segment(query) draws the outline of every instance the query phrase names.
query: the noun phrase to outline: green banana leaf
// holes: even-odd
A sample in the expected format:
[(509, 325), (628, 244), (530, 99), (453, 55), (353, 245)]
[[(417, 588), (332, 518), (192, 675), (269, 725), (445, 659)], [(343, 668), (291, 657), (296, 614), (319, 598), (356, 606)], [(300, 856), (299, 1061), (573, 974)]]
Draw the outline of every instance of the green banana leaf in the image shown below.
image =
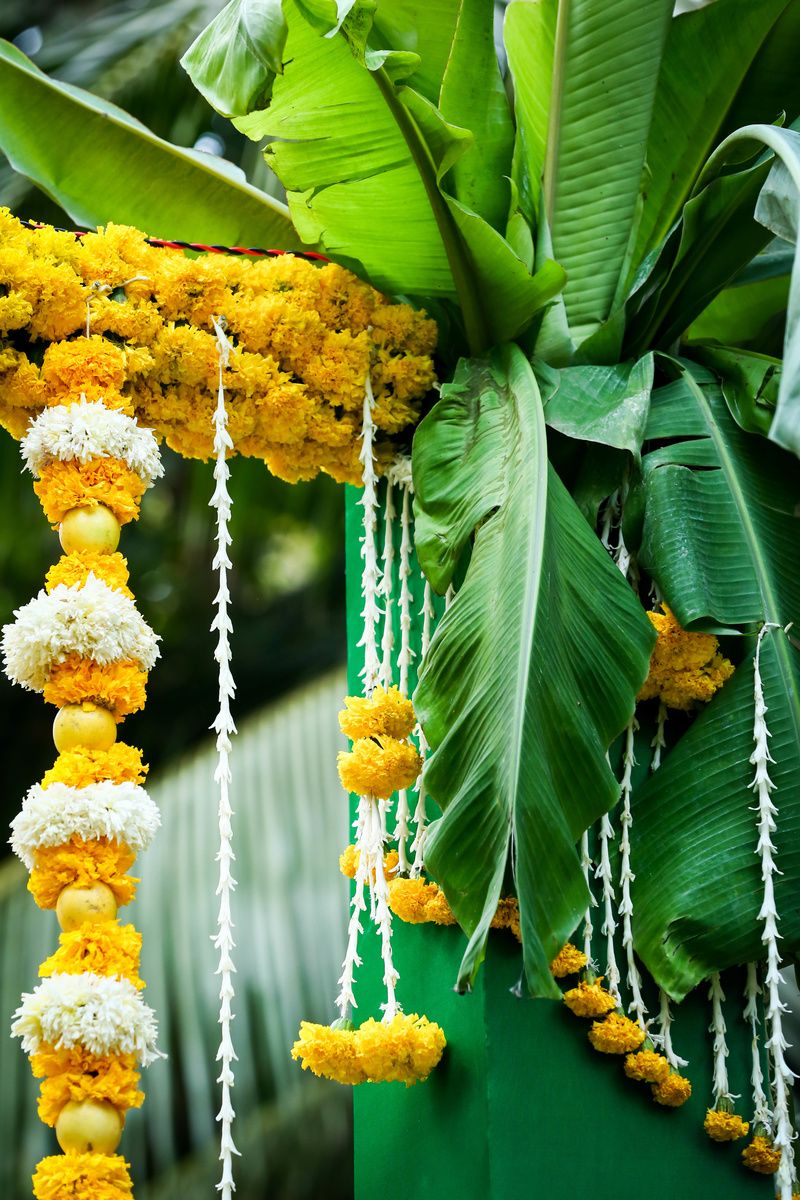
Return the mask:
[(593, 0), (543, 0), (513, 0), (506, 17), (505, 42), (519, 100), (517, 110), (521, 144), (517, 152), (527, 176), (526, 191), (535, 196), (542, 178), (543, 207), (549, 227), (554, 256), (566, 269), (568, 280), (564, 293), (569, 324), (577, 342), (583, 341), (609, 316), (624, 273), (662, 53), (673, 6), (670, 0), (608, 0), (600, 10)]
[(461, 965), (458, 987), (468, 988), (480, 965), (511, 854), (522, 923), (525, 971), (530, 990), (537, 995), (559, 995), (548, 965), (576, 925), (589, 899), (575, 845), (583, 830), (614, 804), (619, 791), (604, 752), (632, 714), (636, 693), (647, 672), (653, 632), (637, 602), (548, 463), (543, 410), (533, 372), (519, 349), (505, 346), (482, 360), (461, 362), (454, 381), (416, 432), (413, 451), (417, 553), (435, 590), (445, 591), (472, 532), (476, 534), (466, 578), (436, 631), (415, 694), (415, 707), (432, 751), (426, 767), (427, 787), (444, 812), (426, 842), (426, 866), (442, 885), (455, 914), (471, 939)]
[[(232, 753), (236, 893), (232, 905), (237, 945), (233, 1039), (238, 1058), (233, 1101), (238, 1115), (234, 1136), (248, 1158), (237, 1164), (238, 1196), (258, 1200), (267, 1192), (302, 1200), (312, 1191), (342, 1200), (350, 1196), (347, 1097), (345, 1090), (313, 1080), (288, 1057), (300, 1019), (330, 1020), (347, 921), (347, 888), (337, 869), (337, 857), (348, 836), (346, 801), (336, 776), (336, 753), (342, 744), (334, 716), (345, 689), (344, 671), (337, 671), (243, 723)], [(121, 914), (143, 933), (142, 976), (149, 983), (144, 997), (158, 1012), (160, 1046), (170, 1056), (144, 1071), (145, 1106), (128, 1114), (123, 1150), (135, 1170), (136, 1194), (146, 1200), (174, 1200), (200, 1186), (211, 1191), (219, 1175), (216, 1117), (219, 1102), (215, 1056), (219, 1038), (217, 958), (209, 937), (216, 927), (217, 790), (213, 780), (215, 753), (210, 744), (152, 781), (148, 790), (161, 809), (163, 825), (152, 847), (136, 861), (136, 874), (142, 878), (136, 902)], [(36, 1118), (36, 1087), (18, 1042), (0, 1036), (0, 1068), (3, 1080), (0, 1128), (0, 1192), (6, 1200), (28, 1200), (31, 1172), (39, 1157), (56, 1150), (54, 1135)], [(26, 873), (13, 862), (0, 870), (0, 995), (6, 1020), (23, 992), (35, 986), (39, 963), (56, 947), (57, 927), (53, 914), (39, 912), (25, 888)]]

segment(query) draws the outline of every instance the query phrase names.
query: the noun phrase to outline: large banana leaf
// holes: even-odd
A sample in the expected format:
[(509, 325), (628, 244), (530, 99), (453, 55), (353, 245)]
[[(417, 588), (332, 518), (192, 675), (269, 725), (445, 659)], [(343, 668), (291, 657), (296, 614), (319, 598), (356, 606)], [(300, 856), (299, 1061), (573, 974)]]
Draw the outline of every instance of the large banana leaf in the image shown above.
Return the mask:
[[(346, 1095), (334, 1085), (319, 1084), (291, 1062), (288, 1052), (301, 1018), (329, 1020), (345, 935), (348, 893), (337, 868), (337, 855), (348, 835), (346, 804), (336, 775), (335, 758), (341, 742), (334, 715), (345, 688), (344, 672), (336, 672), (241, 725), (232, 760), (236, 891), (232, 909), (237, 943), (233, 1040), (239, 1058), (233, 1099), (238, 1115), (235, 1136), (245, 1155), (237, 1167), (238, 1196), (252, 1200), (274, 1193), (296, 1200), (315, 1194), (347, 1200), (349, 1189)], [(213, 748), (209, 745), (153, 782), (148, 789), (162, 810), (163, 826), (151, 849), (136, 862), (142, 882), (136, 903), (122, 913), (144, 933), (142, 975), (148, 982), (146, 998), (159, 1014), (161, 1046), (170, 1057), (145, 1071), (146, 1106), (128, 1115), (123, 1150), (134, 1165), (138, 1195), (144, 1200), (176, 1200), (187, 1194), (211, 1193), (219, 1173), (215, 1116), (218, 1106), (216, 1050), (219, 1038), (217, 958), (209, 937), (216, 925), (217, 827)], [(6, 1200), (28, 1200), (31, 1171), (38, 1158), (55, 1150), (54, 1137), (36, 1118), (36, 1091), (25, 1056), (9, 1037), (0, 1037), (0, 1068), (3, 1080), (0, 1118), (0, 1192)], [(57, 929), (53, 914), (39, 912), (25, 889), (25, 872), (9, 863), (0, 874), (0, 1007), (8, 1020), (21, 992), (34, 986), (39, 962), (55, 948)]]
[(588, 337), (609, 314), (624, 270), (662, 52), (672, 9), (671, 0), (611, 0), (599, 7), (593, 0), (514, 0), (507, 15), (505, 39), (519, 101), (517, 113), (530, 192), (536, 194), (542, 174), (544, 210), (549, 224), (554, 256), (568, 271), (565, 299), (569, 324), (578, 343)]
[(284, 205), (248, 184), (239, 170), (208, 155), (178, 147), (159, 138), (119, 108), (84, 91), (48, 78), (11, 44), (0, 41), (0, 89), (4, 98), (0, 111), (0, 146), (16, 170), (27, 176), (58, 203), (76, 223), (91, 227), (111, 221), (135, 225), (153, 236), (183, 240), (295, 249), (300, 244)]
[(464, 361), (414, 438), (416, 540), (420, 563), (437, 591), (447, 588), (466, 542), (476, 533), (465, 580), (435, 633), (414, 698), (432, 753), (426, 768), (427, 787), (445, 813), (433, 827), (426, 848), (426, 865), (441, 884), (470, 941), (461, 966), (459, 986), (468, 987), (479, 967), (511, 855), (520, 906), (527, 982), (534, 995), (559, 995), (547, 965), (578, 922), (588, 898), (575, 845), (583, 830), (614, 804), (619, 790), (604, 753), (632, 713), (635, 695), (647, 671), (653, 633), (639, 605), (547, 461), (544, 416), (533, 372), (518, 348), (506, 346), (482, 360)]

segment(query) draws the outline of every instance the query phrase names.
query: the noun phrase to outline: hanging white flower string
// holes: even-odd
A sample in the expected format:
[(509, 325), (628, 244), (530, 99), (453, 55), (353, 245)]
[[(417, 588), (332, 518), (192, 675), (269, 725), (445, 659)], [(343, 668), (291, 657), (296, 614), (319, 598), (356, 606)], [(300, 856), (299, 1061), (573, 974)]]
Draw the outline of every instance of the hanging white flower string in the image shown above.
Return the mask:
[[(398, 657), (399, 689), (403, 696), (409, 695), (409, 671), (414, 655), (411, 645), (411, 609), (412, 597), (410, 585), (412, 540), (411, 529), (411, 501), (412, 489), (409, 477), (402, 485), (401, 536), (399, 568), (400, 590), (400, 649)], [(404, 875), (408, 873), (409, 864), (407, 846), (409, 834), (410, 813), (407, 789), (401, 789), (398, 794), (395, 831), (394, 836), (397, 843), (399, 872)]]
[(682, 1058), (675, 1052), (672, 1041), (671, 1030), (673, 1022), (669, 996), (663, 989), (659, 989), (659, 998), (660, 1004), (658, 1020), (659, 1024), (659, 1033), (651, 1036), (652, 1040), (660, 1046), (671, 1067), (676, 1071), (689, 1065), (689, 1060)]
[(708, 1031), (714, 1034), (713, 1049), (713, 1072), (712, 1083), (714, 1107), (718, 1108), (722, 1102), (728, 1103), (737, 1098), (730, 1091), (727, 1067), (728, 1049), (726, 1037), (727, 1030), (722, 1007), (725, 997), (722, 987), (719, 973), (715, 973), (710, 976), (710, 987), (708, 995), (712, 1005), (712, 1019)]
[(215, 489), (210, 504), (216, 514), (216, 551), (211, 568), (218, 572), (217, 610), (211, 629), (219, 635), (214, 656), (219, 668), (219, 710), (212, 727), (217, 734), (216, 747), (218, 758), (214, 778), (219, 787), (219, 850), (215, 860), (219, 863), (219, 878), (216, 893), (219, 897), (218, 928), (213, 940), (219, 956), (216, 974), (220, 976), (220, 1013), (221, 1038), (217, 1054), (220, 1070), (218, 1081), (222, 1086), (221, 1106), (216, 1118), (221, 1127), (220, 1155), (222, 1174), (217, 1186), (224, 1200), (229, 1200), (236, 1187), (233, 1177), (232, 1157), (239, 1154), (232, 1137), (232, 1125), (235, 1114), (231, 1098), (234, 1081), (233, 1063), (237, 1060), (231, 1037), (232, 1005), (235, 993), (233, 982), (234, 966), (232, 955), (235, 946), (231, 913), (231, 898), (236, 886), (231, 867), (235, 859), (232, 847), (232, 811), (229, 794), (231, 737), (237, 732), (229, 707), (236, 691), (230, 668), (231, 654), (229, 637), (232, 629), (228, 608), (230, 600), (227, 574), (232, 565), (229, 557), (231, 500), (227, 485), (230, 473), (226, 453), (234, 447), (228, 431), (223, 378), (233, 347), (224, 332), (222, 318), (218, 321), (212, 318), (217, 344), (219, 367), (218, 401), (214, 416)]
[(580, 846), (581, 860), (581, 867), (589, 894), (590, 902), (585, 911), (583, 927), (583, 934), (584, 944), (583, 951), (587, 961), (587, 965), (592, 966), (592, 942), (593, 932), (592, 907), (597, 906), (597, 902), (590, 885), (590, 873), (593, 866), (589, 848), (589, 833), (586, 829), (582, 835)]
[(662, 761), (662, 751), (666, 747), (665, 728), (668, 714), (667, 705), (660, 699), (658, 709), (656, 731), (650, 744), (654, 752), (649, 769), (653, 772), (659, 769)]
[(758, 1032), (758, 1004), (763, 992), (758, 980), (756, 963), (749, 963), (747, 967), (746, 982), (744, 992), (746, 1002), (743, 1012), (745, 1020), (749, 1023), (751, 1031), (751, 1040), (752, 1062), (751, 1075), (753, 1102), (753, 1124), (763, 1126), (771, 1136), (772, 1129), (772, 1115), (768, 1098), (764, 1089), (764, 1081)]
[(632, 786), (632, 769), (635, 764), (634, 749), (634, 733), (639, 727), (634, 715), (629, 722), (625, 732), (625, 746), (623, 756), (624, 769), (621, 784), (622, 809), (620, 821), (621, 825), (621, 840), (620, 847), (621, 857), (620, 878), (621, 898), (618, 912), (622, 919), (623, 935), (622, 940), (627, 962), (627, 980), (631, 995), (628, 1011), (634, 1013), (637, 1022), (642, 1029), (646, 1029), (645, 1015), (648, 1011), (641, 991), (641, 977), (635, 960), (631, 920), (633, 911), (630, 887), (635, 878), (631, 868), (630, 830), (632, 822), (631, 800)]
[(379, 682), (384, 689), (389, 689), (393, 680), (393, 671), (392, 658), (394, 646), (394, 628), (392, 606), (394, 552), (394, 522), (395, 512), (393, 494), (394, 486), (391, 476), (387, 475), (385, 504), (384, 509), (384, 540), (382, 560), (382, 572), (378, 592), (384, 604), (384, 615), (381, 645), (381, 664)]
[[(418, 777), (416, 783), (417, 800), (414, 813), (415, 833), (411, 848), (413, 859), (411, 870), (412, 877), (420, 877), (424, 868), (424, 847), (426, 824), (426, 793), (423, 768)], [(432, 590), (426, 578), (423, 587), (423, 599), (421, 611), (423, 622), (420, 651), (420, 659), (423, 664), (429, 648), (432, 635), (432, 626), (435, 613)], [(429, 744), (419, 723), (415, 730), (419, 753), (424, 764)]]
[(596, 868), (595, 878), (600, 880), (602, 884), (604, 919), (600, 930), (606, 939), (606, 956), (607, 962), (605, 975), (607, 990), (621, 1006), (621, 996), (619, 988), (620, 974), (616, 959), (614, 940), (617, 925), (614, 914), (614, 906), (615, 896), (609, 850), (609, 846), (615, 835), (610, 819), (607, 813), (602, 816), (599, 835), (600, 847), (600, 861)]
[(771, 1080), (774, 1108), (774, 1145), (782, 1155), (776, 1178), (780, 1200), (791, 1200), (794, 1176), (794, 1131), (790, 1115), (792, 1083), (795, 1077), (787, 1064), (784, 1051), (789, 1047), (783, 1034), (782, 1015), (788, 1011), (779, 994), (781, 959), (778, 944), (778, 916), (774, 893), (774, 876), (779, 873), (775, 861), (776, 848), (771, 838), (777, 826), (778, 809), (771, 796), (776, 787), (769, 774), (769, 764), (774, 762), (769, 747), (770, 732), (765, 721), (768, 708), (765, 700), (760, 661), (763, 640), (770, 630), (781, 630), (775, 623), (765, 623), (759, 632), (754, 659), (754, 717), (753, 738), (755, 746), (749, 761), (755, 768), (754, 778), (750, 786), (756, 797), (758, 841), (756, 852), (760, 857), (764, 899), (757, 918), (764, 922), (761, 939), (766, 949), (766, 1023), (769, 1033), (766, 1044), (771, 1060)]
[(378, 597), (381, 582), (376, 543), (377, 525), (377, 480), (373, 458), (374, 424), (373, 412), (374, 400), (369, 373), (365, 381), (365, 394), (363, 410), (362, 444), (359, 459), (362, 465), (363, 493), (360, 503), (363, 509), (363, 531), (361, 541), (363, 606), (362, 610), (363, 632), (357, 647), (364, 649), (364, 665), (361, 672), (365, 696), (371, 696), (380, 673), (376, 633), (379, 616)]

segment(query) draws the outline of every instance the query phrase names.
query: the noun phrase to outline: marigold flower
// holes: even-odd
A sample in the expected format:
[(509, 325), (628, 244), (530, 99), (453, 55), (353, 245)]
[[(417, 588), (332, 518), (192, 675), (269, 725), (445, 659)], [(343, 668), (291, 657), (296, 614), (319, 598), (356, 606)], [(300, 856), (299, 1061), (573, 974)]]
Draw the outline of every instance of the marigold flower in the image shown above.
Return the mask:
[(79, 704), (87, 701), (109, 709), (117, 722), (121, 722), (125, 716), (142, 709), (146, 700), (146, 686), (148, 675), (136, 660), (127, 660), (101, 664), (73, 653), (64, 660), (52, 667), (43, 691), (44, 700), (59, 707), (69, 704)]
[(42, 378), (47, 389), (49, 404), (77, 402), (83, 394), (89, 402), (102, 400), (107, 407), (128, 409), (131, 403), (121, 395), (126, 376), (126, 358), (124, 350), (103, 337), (93, 335), (69, 341), (52, 341), (46, 349), (42, 366)]
[(666, 1057), (652, 1050), (645, 1049), (635, 1053), (627, 1055), (624, 1065), (625, 1074), (630, 1078), (637, 1081), (653, 1084), (661, 1084), (670, 1076), (670, 1066)]
[(303, 1070), (311, 1070), (314, 1074), (343, 1084), (354, 1085), (366, 1081), (366, 1076), (359, 1062), (354, 1030), (334, 1028), (303, 1021), (300, 1026), (299, 1037), (292, 1047), (291, 1054), (293, 1059), (300, 1060)]
[(581, 971), (587, 964), (587, 958), (585, 954), (572, 944), (568, 942), (559, 952), (555, 959), (550, 963), (550, 970), (555, 978), (563, 978)]
[(40, 478), (34, 481), (33, 487), (48, 521), (55, 527), (59, 525), (67, 512), (76, 507), (96, 507), (101, 504), (111, 510), (122, 525), (138, 518), (141, 498), (146, 488), (144, 481), (121, 460), (113, 458), (98, 458), (84, 464), (75, 460), (51, 462), (42, 468)]
[(103, 838), (84, 841), (74, 836), (69, 843), (54, 847), (40, 847), (35, 852), (35, 865), (30, 875), (28, 888), (39, 908), (54, 909), (61, 891), (68, 886), (88, 887), (97, 882), (105, 883), (113, 892), (118, 906), (122, 907), (133, 899), (139, 880), (126, 874), (136, 857), (127, 845)]
[(365, 1074), (368, 1082), (404, 1082), (407, 1087), (426, 1079), (440, 1060), (446, 1044), (444, 1033), (439, 1025), (415, 1014), (398, 1013), (391, 1022), (377, 1022), (371, 1018), (362, 1024), (356, 1032), (359, 1063)]
[(66, 1197), (89, 1197), (93, 1200), (131, 1200), (134, 1192), (128, 1170), (128, 1165), (121, 1156), (97, 1154), (74, 1154), (70, 1153), (46, 1157), (38, 1163), (33, 1179), (33, 1193), (35, 1200), (62, 1200)]
[(447, 902), (445, 895), (437, 885), (422, 878), (397, 878), (389, 882), (389, 905), (392, 911), (399, 919), (411, 924), (432, 923), (440, 925), (456, 925), (456, 920)]
[(652, 1094), (655, 1101), (662, 1105), (670, 1107), (679, 1107), (688, 1100), (692, 1092), (692, 1087), (690, 1081), (676, 1072), (671, 1072), (663, 1081), (652, 1087)]
[(617, 1006), (617, 1001), (607, 990), (602, 987), (602, 977), (592, 982), (581, 981), (573, 988), (566, 991), (563, 996), (563, 1001), (574, 1015), (586, 1018), (594, 1018), (612, 1012)]
[(750, 1125), (734, 1112), (717, 1109), (708, 1109), (703, 1123), (705, 1131), (712, 1140), (720, 1142), (732, 1141), (747, 1135)]
[(618, 1012), (611, 1012), (604, 1020), (594, 1022), (588, 1036), (593, 1047), (601, 1053), (612, 1054), (624, 1054), (637, 1050), (645, 1039), (645, 1033), (636, 1023)]
[(388, 799), (395, 791), (412, 786), (422, 767), (422, 762), (416, 747), (388, 736), (358, 739), (350, 752), (340, 752), (338, 756), (338, 768), (341, 783), (345, 790), (361, 795), (370, 795), (379, 799)]
[(87, 550), (64, 554), (47, 572), (45, 586), (48, 593), (60, 584), (70, 587), (83, 584), (90, 574), (128, 597), (133, 599), (133, 594), (127, 586), (129, 575), (126, 559), (118, 552), (110, 554)]
[[(344, 876), (351, 879), (355, 879), (360, 859), (360, 851), (352, 844), (347, 846), (345, 850), (339, 857), (339, 869)], [(399, 856), (396, 850), (390, 850), (384, 856), (384, 873), (387, 879), (395, 872), (399, 861)]]
[(352, 740), (386, 735), (396, 739), (404, 739), (412, 732), (416, 720), (413, 705), (395, 686), (385, 690), (378, 685), (370, 697), (350, 696), (345, 698), (345, 709), (338, 714), (341, 731)]
[(781, 1150), (776, 1149), (771, 1139), (763, 1135), (756, 1135), (748, 1145), (743, 1149), (741, 1157), (745, 1166), (757, 1173), (764, 1174), (773, 1174), (778, 1170), (781, 1160)]
[(59, 949), (43, 962), (39, 969), (39, 974), (42, 978), (55, 974), (79, 974), (85, 972), (128, 979), (139, 991), (146, 986), (139, 976), (139, 967), (142, 939), (141, 934), (131, 925), (120, 926), (118, 920), (85, 925), (71, 931), (61, 933), (59, 939)]
[(148, 767), (143, 763), (141, 750), (121, 742), (117, 742), (106, 751), (79, 748), (61, 753), (53, 766), (44, 775), (41, 785), (44, 789), (58, 782), (74, 788), (80, 788), (107, 780), (116, 783), (129, 782), (139, 784), (146, 778)]
[(662, 603), (663, 613), (651, 611), (646, 614), (659, 635), (652, 655), (648, 677), (637, 698), (646, 700), (658, 697), (667, 707), (689, 711), (697, 702), (707, 702), (734, 672), (734, 666), (718, 652), (719, 641), (713, 635), (686, 631), (679, 625), (670, 609)]
[(136, 1069), (136, 1060), (134, 1054), (98, 1056), (91, 1054), (80, 1045), (69, 1049), (54, 1050), (50, 1046), (31, 1056), (31, 1066), (34, 1077), (42, 1079), (38, 1108), (39, 1118), (47, 1125), (54, 1126), (61, 1110), (68, 1101), (94, 1100), (111, 1102), (120, 1112), (142, 1106), (144, 1094), (138, 1087), (140, 1076)]
[(521, 942), (521, 930), (518, 898), (514, 897), (506, 897), (500, 899), (494, 916), (491, 922), (491, 928), (506, 928)]

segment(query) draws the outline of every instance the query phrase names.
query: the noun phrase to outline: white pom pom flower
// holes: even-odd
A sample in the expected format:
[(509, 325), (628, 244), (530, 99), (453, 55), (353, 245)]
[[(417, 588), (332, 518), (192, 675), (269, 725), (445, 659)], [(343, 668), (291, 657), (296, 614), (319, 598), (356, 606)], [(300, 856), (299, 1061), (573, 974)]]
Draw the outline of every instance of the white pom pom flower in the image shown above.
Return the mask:
[(139, 613), (132, 600), (90, 574), (81, 586), (57, 585), (49, 595), (45, 591), (15, 612), (16, 622), (3, 627), (2, 648), (5, 672), (12, 681), (30, 690), (41, 692), (45, 686), (52, 668), (73, 653), (102, 665), (125, 660), (135, 660), (148, 672), (159, 656), (157, 636)]
[(56, 782), (45, 788), (38, 784), (29, 789), (20, 812), (13, 820), (10, 842), (13, 850), (29, 870), (33, 868), (35, 851), (40, 848), (64, 845), (75, 835), (86, 841), (103, 837), (126, 844), (137, 854), (149, 845), (160, 825), (160, 814), (157, 806), (142, 787), (130, 782), (116, 783), (107, 780), (79, 788)]
[(106, 408), (102, 401), (88, 402), (83, 396), (79, 402), (69, 405), (58, 405), (47, 408), (32, 422), (20, 446), (26, 468), (37, 478), (44, 467), (53, 462), (79, 460), (82, 464), (98, 458), (109, 457), (120, 459), (150, 487), (164, 473), (157, 441), (151, 430), (139, 426), (136, 419), (118, 410)]
[(43, 1044), (56, 1048), (70, 1048), (79, 1045), (97, 1056), (132, 1054), (144, 1065), (164, 1056), (156, 1047), (157, 1023), (153, 1010), (143, 1002), (138, 990), (127, 980), (87, 973), (73, 975), (55, 974), (43, 980), (32, 993), (23, 993), (21, 1005), (14, 1014), (11, 1034), (22, 1039), (23, 1050), (29, 1054), (37, 1053)]

